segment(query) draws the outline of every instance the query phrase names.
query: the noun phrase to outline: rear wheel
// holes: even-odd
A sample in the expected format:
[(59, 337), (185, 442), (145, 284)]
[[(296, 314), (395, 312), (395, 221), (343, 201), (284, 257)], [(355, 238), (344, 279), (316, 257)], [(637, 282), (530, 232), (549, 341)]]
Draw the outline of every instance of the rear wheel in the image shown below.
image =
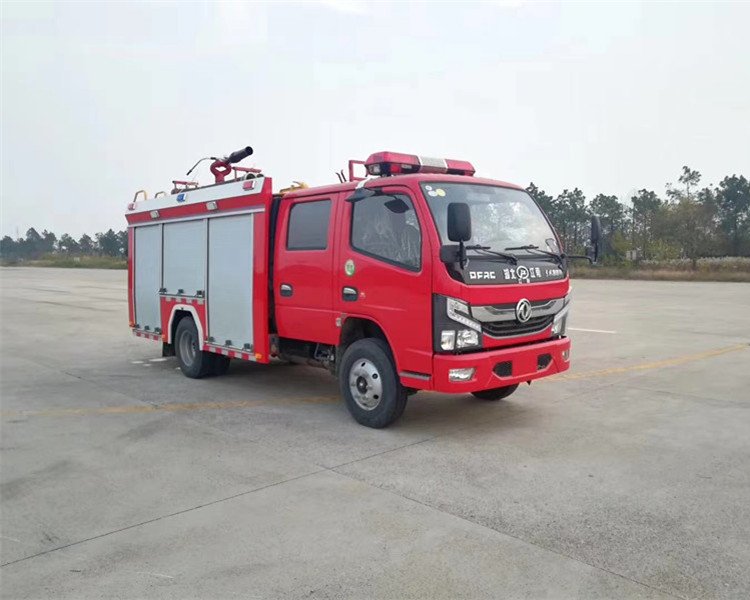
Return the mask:
[(507, 397), (513, 393), (518, 387), (518, 383), (513, 385), (474, 392), (471, 393), (478, 399), (493, 401), (499, 400)]
[(220, 376), (226, 374), (229, 368), (231, 361), (229, 357), (223, 355), (217, 354), (213, 354), (213, 363), (211, 371), (212, 375)]
[(373, 428), (383, 428), (397, 420), (403, 413), (407, 399), (407, 392), (399, 381), (389, 347), (383, 340), (372, 338), (357, 340), (349, 346), (343, 356), (339, 369), (339, 378), (340, 390), (349, 411), (358, 423)]
[(196, 326), (192, 318), (185, 317), (180, 320), (176, 330), (174, 343), (175, 351), (179, 366), (185, 376), (192, 378), (201, 378), (212, 373), (214, 364), (214, 354), (200, 350), (200, 342)]

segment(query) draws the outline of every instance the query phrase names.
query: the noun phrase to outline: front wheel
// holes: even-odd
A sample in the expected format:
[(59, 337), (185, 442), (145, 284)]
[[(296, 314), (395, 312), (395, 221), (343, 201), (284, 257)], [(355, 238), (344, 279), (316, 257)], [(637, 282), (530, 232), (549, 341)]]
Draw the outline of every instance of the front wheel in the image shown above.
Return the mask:
[(514, 385), (473, 392), (472, 393), (476, 398), (484, 400), (495, 401), (508, 397), (510, 395), (518, 388), (519, 384), (514, 384)]
[(383, 428), (397, 420), (403, 413), (407, 400), (407, 391), (400, 383), (388, 345), (380, 339), (369, 338), (356, 341), (349, 346), (343, 356), (339, 369), (339, 380), (340, 390), (349, 411), (357, 422), (368, 427)]

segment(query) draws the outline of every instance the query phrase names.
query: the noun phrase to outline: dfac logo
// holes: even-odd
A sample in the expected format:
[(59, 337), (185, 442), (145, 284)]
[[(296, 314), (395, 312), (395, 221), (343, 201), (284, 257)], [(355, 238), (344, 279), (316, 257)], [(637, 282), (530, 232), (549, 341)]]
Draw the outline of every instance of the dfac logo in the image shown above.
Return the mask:
[(529, 268), (523, 265), (521, 265), (515, 268), (507, 268), (503, 270), (504, 279), (516, 279), (520, 283), (530, 283), (531, 279), (538, 279), (542, 277), (542, 274), (540, 268), (534, 267)]
[(521, 323), (527, 322), (530, 318), (532, 313), (532, 309), (530, 301), (524, 298), (517, 303), (515, 310), (516, 316), (517, 321)]
[(469, 277), (471, 280), (484, 279), (496, 279), (496, 273), (493, 271), (469, 271)]

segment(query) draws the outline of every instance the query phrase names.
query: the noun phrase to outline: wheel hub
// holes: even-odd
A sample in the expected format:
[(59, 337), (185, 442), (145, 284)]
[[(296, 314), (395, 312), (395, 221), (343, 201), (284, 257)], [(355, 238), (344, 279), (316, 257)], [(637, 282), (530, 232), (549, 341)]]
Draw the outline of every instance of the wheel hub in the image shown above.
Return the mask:
[(359, 359), (352, 366), (349, 373), (349, 384), (353, 399), (359, 407), (367, 411), (374, 410), (380, 403), (382, 396), (382, 378), (376, 366), (369, 359)]
[(197, 341), (188, 331), (185, 331), (179, 341), (179, 346), (180, 354), (184, 362), (189, 365), (192, 365), (196, 358), (198, 352)]

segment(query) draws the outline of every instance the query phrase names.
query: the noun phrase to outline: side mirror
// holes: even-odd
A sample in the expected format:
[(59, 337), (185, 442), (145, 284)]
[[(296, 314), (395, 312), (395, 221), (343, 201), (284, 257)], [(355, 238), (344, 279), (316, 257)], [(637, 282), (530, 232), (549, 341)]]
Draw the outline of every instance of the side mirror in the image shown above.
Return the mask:
[(592, 245), (591, 252), (587, 252), (590, 258), (591, 263), (595, 264), (598, 260), (601, 254), (602, 235), (602, 231), (600, 219), (596, 214), (591, 217), (591, 236), (590, 236)]
[(590, 237), (592, 244), (596, 245), (600, 242), (601, 238), (601, 225), (600, 218), (596, 215), (591, 216), (591, 233)]
[(470, 240), (472, 235), (471, 228), (471, 216), (468, 204), (464, 203), (449, 203), (447, 209), (447, 232), (449, 240), (455, 242), (464, 242)]

